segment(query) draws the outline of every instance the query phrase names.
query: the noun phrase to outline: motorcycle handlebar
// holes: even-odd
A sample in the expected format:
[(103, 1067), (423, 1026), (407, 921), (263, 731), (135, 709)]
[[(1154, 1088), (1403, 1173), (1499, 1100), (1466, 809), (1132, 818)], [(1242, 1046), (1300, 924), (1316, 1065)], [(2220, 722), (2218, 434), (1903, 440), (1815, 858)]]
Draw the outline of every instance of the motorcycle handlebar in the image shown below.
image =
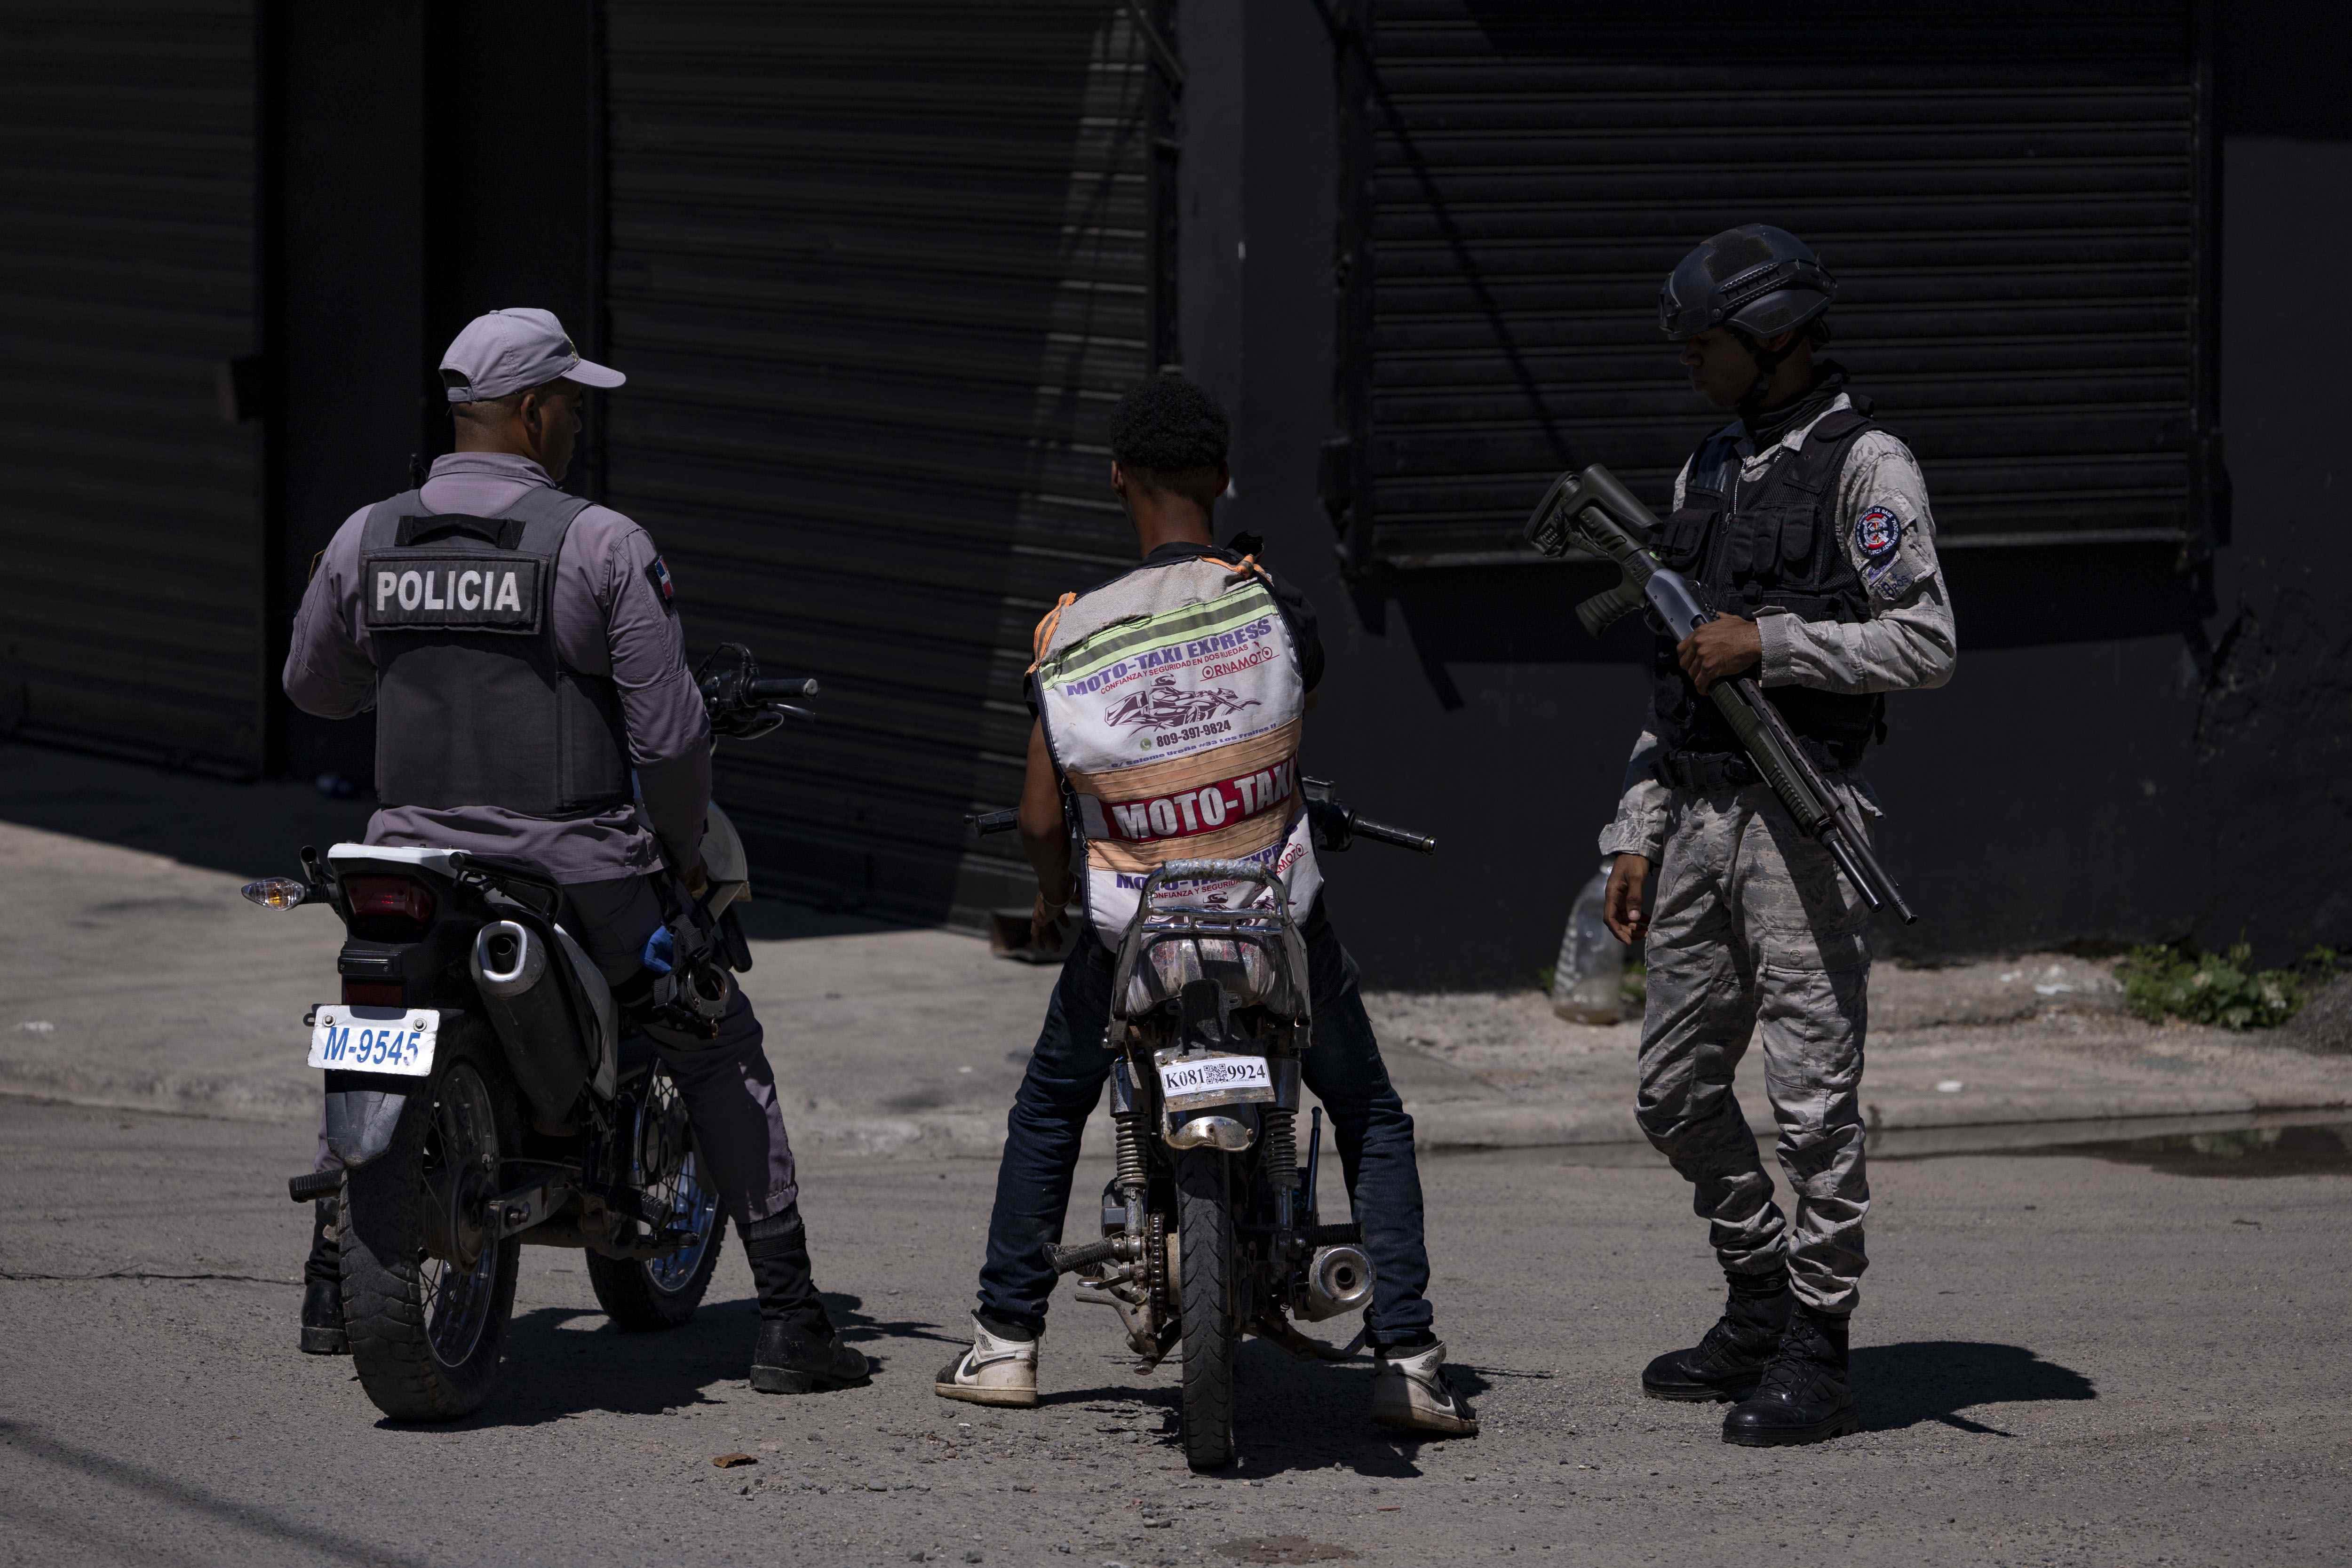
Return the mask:
[(814, 698), (820, 693), (820, 682), (814, 678), (760, 677), (746, 683), (743, 695), (746, 700), (760, 703), (788, 700), (799, 698)]
[(1351, 830), (1354, 837), (1374, 840), (1424, 854), (1433, 854), (1437, 841), (1432, 837), (1420, 835), (1378, 823), (1358, 816), (1353, 819)]

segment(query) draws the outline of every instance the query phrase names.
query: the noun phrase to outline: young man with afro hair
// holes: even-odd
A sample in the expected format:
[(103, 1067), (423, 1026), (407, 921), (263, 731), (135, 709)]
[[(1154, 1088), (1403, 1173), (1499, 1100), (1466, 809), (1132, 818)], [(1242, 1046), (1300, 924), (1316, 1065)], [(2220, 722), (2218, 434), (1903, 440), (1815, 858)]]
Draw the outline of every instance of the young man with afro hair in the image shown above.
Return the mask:
[[(943, 1397), (992, 1405), (1036, 1405), (1039, 1342), (1056, 1275), (1044, 1250), (1061, 1237), (1084, 1127), (1112, 1073), (1113, 956), (1138, 909), (1138, 890), (1150, 868), (1174, 859), (1246, 858), (1275, 870), (1302, 923), (1314, 1020), (1302, 1078), (1328, 1111), (1376, 1285), (1365, 1326), (1378, 1357), (1371, 1415), (1385, 1425), (1444, 1435), (1474, 1435), (1476, 1418), (1440, 1374), (1445, 1352), (1433, 1331), (1412, 1123), (1390, 1081), (1360, 994), (1358, 971), (1327, 918), (1296, 769), (1300, 717), (1325, 662), (1313, 613), (1304, 597), (1244, 552), (1213, 542), (1212, 510), (1228, 488), (1229, 423), (1212, 397), (1181, 374), (1162, 374), (1130, 391), (1112, 416), (1110, 481), (1136, 531), (1140, 566), (1061, 603), (1039, 626), (1029, 695), (1034, 712), (1019, 827), (1038, 883), (1032, 921), (1040, 942), (1055, 942), (1074, 899), (1085, 910), (1010, 1116), (970, 1349), (940, 1370), (934, 1390)], [(1246, 903), (1264, 888), (1241, 880), (1184, 884), (1160, 904)], [(1074, 869), (1065, 795), (1076, 809), (1086, 859)]]

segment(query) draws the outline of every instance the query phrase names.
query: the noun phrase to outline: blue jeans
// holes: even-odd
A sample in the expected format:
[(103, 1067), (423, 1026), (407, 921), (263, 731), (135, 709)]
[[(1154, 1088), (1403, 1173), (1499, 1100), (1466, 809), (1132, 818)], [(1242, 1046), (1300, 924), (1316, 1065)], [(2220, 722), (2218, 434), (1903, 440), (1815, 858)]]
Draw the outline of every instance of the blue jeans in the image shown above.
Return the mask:
[[(1302, 930), (1308, 956), (1314, 1021), (1311, 1045), (1302, 1063), (1304, 1081), (1328, 1111), (1350, 1201), (1377, 1277), (1367, 1323), (1374, 1345), (1415, 1342), (1429, 1333), (1433, 1313), (1423, 1294), (1430, 1276), (1412, 1121), (1387, 1075), (1360, 994), (1359, 973), (1318, 903)], [(1112, 958), (1092, 935), (1083, 935), (1064, 967), (1009, 1120), (979, 1298), (981, 1314), (1004, 1324), (1041, 1332), (1056, 1275), (1043, 1255), (1046, 1243), (1060, 1241), (1085, 1125), (1099, 1099), (1115, 1058), (1105, 1043), (1111, 1005)]]

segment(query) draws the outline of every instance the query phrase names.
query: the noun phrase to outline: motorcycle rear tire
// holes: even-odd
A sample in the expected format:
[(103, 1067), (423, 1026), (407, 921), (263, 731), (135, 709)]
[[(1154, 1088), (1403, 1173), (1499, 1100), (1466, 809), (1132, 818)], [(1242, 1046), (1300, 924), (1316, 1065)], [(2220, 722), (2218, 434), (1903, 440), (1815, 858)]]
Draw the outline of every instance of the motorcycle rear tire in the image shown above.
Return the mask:
[(662, 1331), (683, 1326), (692, 1319), (705, 1295), (721, 1253), (728, 1228), (724, 1214), (717, 1216), (700, 1264), (685, 1284), (675, 1289), (664, 1289), (654, 1277), (651, 1265), (640, 1259), (609, 1258), (590, 1251), (586, 1256), (587, 1270), (597, 1301), (616, 1327), (627, 1331)]
[(1234, 1363), (1240, 1333), (1234, 1309), (1236, 1260), (1230, 1185), (1230, 1158), (1220, 1151), (1200, 1149), (1179, 1152), (1175, 1163), (1179, 1233), (1178, 1258), (1181, 1363), (1181, 1434), (1188, 1465), (1198, 1472), (1229, 1466), (1234, 1458)]
[(413, 1094), (387, 1151), (347, 1173), (341, 1196), (340, 1257), (345, 1326), (355, 1367), (367, 1395), (386, 1416), (402, 1421), (447, 1421), (469, 1415), (488, 1398), (506, 1345), (519, 1268), (520, 1238), (484, 1243), (471, 1267), (431, 1256), (425, 1242), (439, 1203), (428, 1183), (439, 1178), (446, 1194), (451, 1148), (469, 1174), (464, 1187), (469, 1199), (494, 1194), (499, 1164), (520, 1145), (515, 1089), (493, 1046), (461, 1036), (446, 1041), (446, 1054), (423, 1092)]

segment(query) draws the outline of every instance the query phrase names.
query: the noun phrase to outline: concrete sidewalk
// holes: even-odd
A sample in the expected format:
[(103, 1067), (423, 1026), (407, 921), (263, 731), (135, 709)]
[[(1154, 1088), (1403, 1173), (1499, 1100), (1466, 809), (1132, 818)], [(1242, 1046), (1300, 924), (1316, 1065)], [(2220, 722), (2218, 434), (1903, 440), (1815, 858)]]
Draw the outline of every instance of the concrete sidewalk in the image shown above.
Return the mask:
[[(358, 836), (365, 808), (325, 801), (305, 785), (232, 785), (32, 748), (0, 746), (0, 1091), (209, 1115), (303, 1121), (315, 1115), (317, 1078), (304, 1068), (303, 1011), (333, 994), (341, 926), (322, 909), (271, 915), (240, 900), (236, 888), (248, 877), (291, 869), (299, 845)], [(943, 930), (906, 930), (762, 902), (752, 907), (755, 963), (744, 984), (761, 1012), (796, 1142), (810, 1154), (992, 1157), (1055, 973), (991, 958), (979, 939)], [(1865, 1103), (1874, 1130), (1887, 1131), (2336, 1109), (2352, 1105), (2352, 1058), (2308, 1054), (2261, 1037), (2143, 1024), (2122, 1013), (2104, 964), (2052, 954), (1947, 969), (1876, 971)], [(1622, 1143), (1639, 1139), (1631, 1115), (1636, 1027), (1565, 1025), (1533, 991), (1510, 994), (1373, 994), (1368, 998), (1393, 1075), (1430, 1149)], [(1744, 1096), (1752, 1123), (1770, 1131), (1759, 1085)], [(1099, 1112), (1089, 1141), (1108, 1139)]]

